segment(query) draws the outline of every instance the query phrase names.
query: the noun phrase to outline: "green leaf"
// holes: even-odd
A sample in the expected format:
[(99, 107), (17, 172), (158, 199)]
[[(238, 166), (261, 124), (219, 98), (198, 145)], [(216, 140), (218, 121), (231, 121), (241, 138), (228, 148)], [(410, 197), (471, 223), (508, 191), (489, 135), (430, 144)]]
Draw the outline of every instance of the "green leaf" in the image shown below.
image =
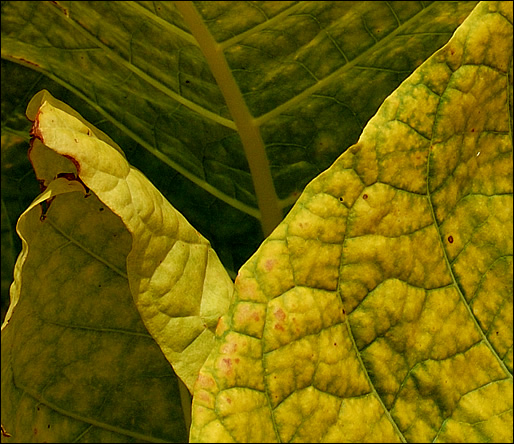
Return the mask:
[[(17, 262), (7, 323), (2, 326), (2, 423), (17, 442), (68, 442), (73, 439), (100, 442), (152, 441), (157, 442), (183, 442), (187, 437), (177, 378), (154, 340), (145, 328), (133, 303), (124, 268), (124, 257), (131, 249), (131, 237), (118, 217), (108, 210), (93, 194), (84, 199), (83, 186), (78, 182), (61, 177), (50, 183), (45, 191), (26, 211), (19, 220), (18, 231), (24, 242), (24, 249)], [(53, 197), (46, 217), (42, 222), (39, 204)]]
[[(193, 3), (200, 19), (193, 23), (183, 18), (180, 8), (191, 2), (4, 2), (2, 8), (2, 58), (39, 71), (76, 94), (72, 106), (85, 116), (85, 107), (95, 110), (102, 129), (113, 137), (124, 149), (131, 164), (143, 171), (170, 201), (214, 244), (225, 265), (235, 272), (256, 249), (265, 234), (281, 220), (276, 209), (287, 212), (306, 184), (335, 160), (348, 147), (356, 142), (361, 130), (383, 101), (418, 65), (444, 44), (477, 2), (410, 2), (399, 5), (383, 2), (287, 2), (243, 3), (203, 2)], [(235, 87), (226, 91), (212, 70), (226, 61), (225, 79), (235, 79)], [(197, 37), (202, 31), (216, 41), (212, 52)], [(267, 158), (268, 167), (259, 164)], [(257, 143), (255, 150), (247, 143)], [(129, 142), (135, 146), (129, 153)]]
[(387, 99), (367, 125), (358, 142), (307, 187), (289, 214), (241, 269), (236, 280), (234, 299), (228, 314), (219, 322), (216, 346), (201, 371), (194, 393), (191, 441), (212, 442), (434, 442), (512, 442), (512, 248), (512, 218), (512, 4), (505, 2), (481, 2), (444, 48), (428, 60)]

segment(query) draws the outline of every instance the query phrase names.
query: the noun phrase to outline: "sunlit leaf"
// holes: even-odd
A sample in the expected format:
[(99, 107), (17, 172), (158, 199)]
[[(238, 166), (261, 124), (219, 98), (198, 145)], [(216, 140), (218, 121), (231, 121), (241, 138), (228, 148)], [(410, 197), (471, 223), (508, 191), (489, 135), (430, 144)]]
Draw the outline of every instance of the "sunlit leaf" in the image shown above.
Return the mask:
[(385, 101), (376, 115), (368, 123), (360, 139), (327, 170), (308, 185), (294, 208), (238, 273), (233, 305), (219, 325), (217, 346), (202, 369), (194, 395), (191, 440), (206, 442), (404, 442), (512, 442), (512, 216), (512, 45), (512, 11), (511, 4), (484, 2), (473, 12), (443, 49), (426, 62)]

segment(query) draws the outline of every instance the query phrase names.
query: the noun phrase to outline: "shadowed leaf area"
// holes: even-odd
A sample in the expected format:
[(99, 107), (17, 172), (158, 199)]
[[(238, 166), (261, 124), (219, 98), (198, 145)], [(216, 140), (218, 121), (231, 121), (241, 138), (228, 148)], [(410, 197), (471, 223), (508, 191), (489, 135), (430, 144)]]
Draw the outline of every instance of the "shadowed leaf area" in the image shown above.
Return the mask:
[[(3, 267), (15, 269), (2, 334), (2, 442), (494, 442), (512, 442), (513, 292), (512, 4), (508, 2), (142, 2), (2, 2), (2, 71), (24, 80), (8, 89), (12, 102), (2, 99), (2, 284), (10, 279)], [(26, 183), (30, 166), (34, 169), (39, 196)]]

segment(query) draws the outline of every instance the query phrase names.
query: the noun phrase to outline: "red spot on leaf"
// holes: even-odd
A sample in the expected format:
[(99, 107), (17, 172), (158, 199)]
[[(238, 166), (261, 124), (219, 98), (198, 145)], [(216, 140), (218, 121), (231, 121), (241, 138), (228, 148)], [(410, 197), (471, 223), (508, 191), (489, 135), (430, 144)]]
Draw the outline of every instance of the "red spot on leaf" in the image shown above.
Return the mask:
[(365, 195), (364, 193), (363, 198), (365, 201), (368, 197), (368, 195), (366, 194)]
[(274, 312), (275, 318), (279, 320), (284, 320), (286, 316), (285, 312), (280, 308)]
[(452, 235), (448, 236), (448, 241), (449, 243), (453, 243), (454, 240), (452, 236), (450, 236)]
[(275, 324), (274, 327), (277, 330), (284, 331), (284, 327), (280, 324)]
[(272, 270), (274, 266), (277, 261), (276, 259), (267, 259), (264, 266), (265, 270), (269, 272), (270, 271)]
[(199, 388), (211, 388), (215, 386), (215, 382), (213, 378), (209, 376), (203, 375), (205, 374), (200, 374), (198, 377), (196, 384)]

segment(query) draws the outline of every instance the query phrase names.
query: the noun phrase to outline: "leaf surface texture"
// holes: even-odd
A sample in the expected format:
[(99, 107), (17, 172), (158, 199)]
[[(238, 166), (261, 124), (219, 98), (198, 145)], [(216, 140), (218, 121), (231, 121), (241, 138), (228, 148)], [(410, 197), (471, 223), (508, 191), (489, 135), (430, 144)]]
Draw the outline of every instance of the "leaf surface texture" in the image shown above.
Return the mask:
[(359, 140), (326, 171), (310, 183), (289, 214), (238, 273), (233, 305), (218, 327), (218, 344), (202, 369), (194, 394), (191, 440), (206, 442), (323, 442), (459, 442), (512, 441), (512, 8), (505, 3), (483, 3), (471, 14), (447, 45), (421, 66), (385, 102), (368, 123)]

